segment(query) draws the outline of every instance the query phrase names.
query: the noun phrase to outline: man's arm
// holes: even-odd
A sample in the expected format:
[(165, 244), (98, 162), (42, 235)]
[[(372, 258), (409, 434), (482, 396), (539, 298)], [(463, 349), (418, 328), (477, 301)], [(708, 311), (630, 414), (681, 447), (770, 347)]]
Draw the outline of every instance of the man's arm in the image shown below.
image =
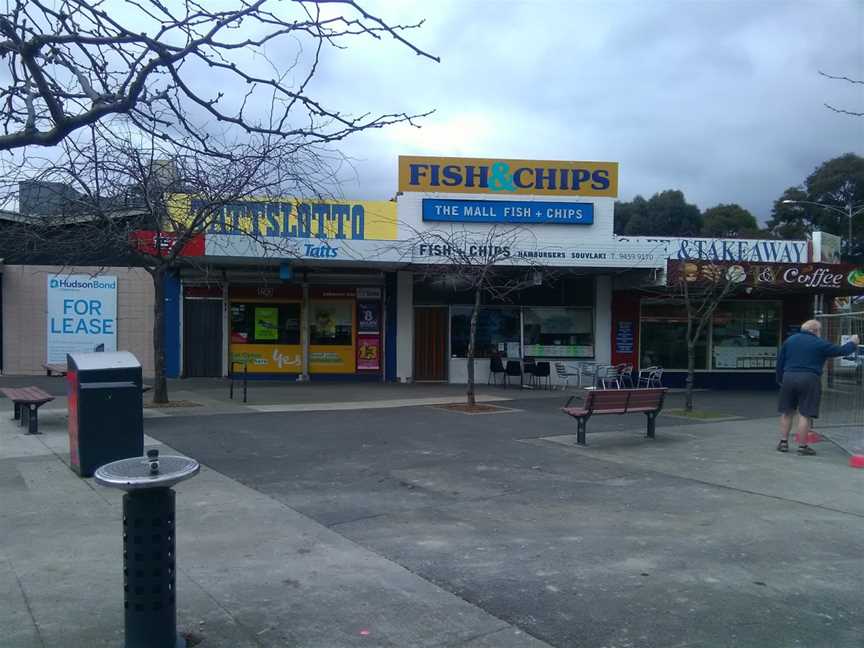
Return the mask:
[(853, 335), (850, 340), (841, 346), (831, 343), (824, 339), (822, 351), (826, 357), (836, 357), (849, 355), (853, 353), (859, 344), (859, 339), (857, 335)]
[(781, 346), (777, 356), (775, 365), (776, 371), (776, 381), (778, 385), (782, 384), (782, 380), (784, 368), (785, 355), (786, 347), (785, 343)]

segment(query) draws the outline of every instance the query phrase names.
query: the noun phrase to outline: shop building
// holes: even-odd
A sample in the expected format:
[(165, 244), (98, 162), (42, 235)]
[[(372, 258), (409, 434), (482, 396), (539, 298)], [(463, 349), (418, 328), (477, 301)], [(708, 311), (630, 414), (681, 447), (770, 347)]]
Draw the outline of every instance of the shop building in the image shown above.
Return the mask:
[[(619, 172), (616, 163), (400, 157), (398, 197), (392, 201), (249, 200), (225, 206), (210, 228), (185, 250), (190, 263), (165, 281), (166, 366), (169, 377), (223, 376), (246, 371), (250, 377), (266, 379), (466, 382), (466, 350), (473, 295), (460, 284), (450, 245), (482, 257), (484, 245), (507, 247), (495, 265), (503, 273), (532, 275), (532, 282), (504, 301), (483, 297), (478, 320), (475, 379), (486, 382), (492, 354), (570, 364), (584, 362), (664, 365), (672, 385), (686, 365), (681, 306), (659, 292), (669, 260), (748, 263), (775, 266), (813, 263), (820, 250), (809, 241), (615, 237), (612, 224)], [(815, 288), (798, 286), (795, 291), (741, 294), (720, 304), (699, 353), (699, 384), (718, 386), (769, 384), (775, 350), (790, 331), (813, 313)], [(117, 344), (143, 358), (146, 373), (151, 364), (152, 287), (148, 301), (122, 279), (117, 286)], [(28, 343), (10, 321), (24, 295), (18, 288), (3, 291), (4, 355), (10, 359), (10, 344), (27, 346), (27, 359), (4, 363), (4, 373), (39, 373), (46, 346)], [(45, 322), (47, 308), (44, 293), (35, 297), (33, 317)], [(178, 195), (171, 203), (174, 209), (189, 209), (191, 198)], [(144, 246), (156, 233), (139, 232)], [(149, 282), (142, 270), (129, 272)]]

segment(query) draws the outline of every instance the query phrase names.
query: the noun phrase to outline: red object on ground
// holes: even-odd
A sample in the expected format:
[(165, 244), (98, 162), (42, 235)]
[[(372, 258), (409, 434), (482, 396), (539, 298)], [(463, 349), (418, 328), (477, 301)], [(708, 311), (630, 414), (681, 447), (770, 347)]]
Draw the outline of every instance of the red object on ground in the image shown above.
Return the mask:
[(864, 468), (864, 455), (859, 455), (855, 454), (850, 456), (849, 463), (850, 467), (855, 468)]
[[(815, 432), (811, 430), (807, 435), (806, 445), (821, 442), (825, 439)], [(795, 442), (801, 445), (800, 435), (796, 431), (795, 438)]]

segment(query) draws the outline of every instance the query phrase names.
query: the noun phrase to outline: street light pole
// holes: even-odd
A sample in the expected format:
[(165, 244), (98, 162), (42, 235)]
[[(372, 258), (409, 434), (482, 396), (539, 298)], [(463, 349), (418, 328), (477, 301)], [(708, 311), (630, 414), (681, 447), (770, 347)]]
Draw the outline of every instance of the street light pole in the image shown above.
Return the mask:
[(854, 216), (864, 212), (864, 203), (853, 205), (850, 198), (845, 210), (836, 206), (813, 201), (799, 200), (786, 200), (781, 201), (781, 204), (800, 204), (811, 205), (839, 213), (847, 217), (848, 221), (847, 256), (847, 262), (851, 258), (852, 248), (852, 221)]

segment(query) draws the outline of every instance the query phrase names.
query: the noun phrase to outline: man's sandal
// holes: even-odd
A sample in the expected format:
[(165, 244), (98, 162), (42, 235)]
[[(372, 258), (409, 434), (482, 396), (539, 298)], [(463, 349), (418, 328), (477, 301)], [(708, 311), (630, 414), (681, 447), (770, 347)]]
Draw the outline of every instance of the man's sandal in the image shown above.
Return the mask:
[(788, 440), (780, 440), (777, 446), (777, 450), (784, 453), (788, 452)]
[(816, 451), (811, 448), (810, 446), (806, 445), (800, 445), (797, 450), (797, 454), (804, 456), (808, 456), (817, 455)]

